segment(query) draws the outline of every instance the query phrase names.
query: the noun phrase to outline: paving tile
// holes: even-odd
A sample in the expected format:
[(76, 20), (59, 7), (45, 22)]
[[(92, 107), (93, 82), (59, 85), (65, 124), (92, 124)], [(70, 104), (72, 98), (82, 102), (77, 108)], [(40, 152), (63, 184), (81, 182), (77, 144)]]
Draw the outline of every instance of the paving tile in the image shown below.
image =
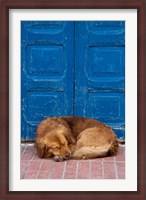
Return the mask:
[(63, 176), (65, 162), (59, 162), (51, 161), (53, 162), (52, 171), (50, 175), (50, 178), (53, 179), (61, 179)]
[(116, 162), (117, 170), (119, 180), (120, 179), (125, 179), (125, 162)]
[(26, 171), (28, 165), (30, 161), (28, 160), (21, 160), (21, 166), (20, 164), (21, 170), (20, 169), (21, 172), (21, 176), (20, 174), (22, 180), (24, 177), (24, 175)]
[(24, 160), (31, 160), (32, 156), (33, 158), (34, 150), (34, 146), (32, 146), (28, 145), (22, 155), (21, 159)]
[(108, 156), (110, 157), (106, 157), (105, 156), (104, 161), (111, 162), (109, 161), (114, 162), (114, 157), (116, 156)]
[(119, 150), (116, 156), (116, 161), (125, 161), (125, 148), (121, 147), (119, 147)]
[(24, 149), (25, 151), (26, 146), (27, 145), (21, 145), (21, 154), (22, 156)]
[(90, 178), (91, 171), (90, 166), (90, 162), (88, 161), (80, 160), (82, 161), (78, 161), (78, 165), (77, 178), (80, 179), (86, 179)]
[(32, 160), (38, 160), (42, 158), (39, 158), (35, 149), (34, 147), (34, 154), (32, 158)]
[(76, 178), (77, 168), (77, 161), (75, 160), (70, 160), (66, 161), (66, 163), (64, 175), (64, 179), (75, 179)]
[(37, 179), (48, 179), (48, 173), (46, 173), (40, 172), (38, 176), (37, 175)]
[(115, 167), (115, 163), (113, 162), (105, 162), (104, 160), (103, 164), (104, 178), (105, 179), (115, 179), (116, 177)]
[(102, 163), (102, 159), (101, 161), (93, 160), (91, 162), (91, 178), (94, 179), (102, 179), (103, 178)]
[(25, 175), (24, 173), (24, 178), (29, 179), (33, 179), (37, 178), (38, 171), (41, 163), (40, 159), (39, 161), (30, 161), (29, 165), (28, 166)]
[(46, 159), (42, 161), (39, 172), (38, 171), (38, 175), (37, 178), (40, 179), (48, 179), (50, 175), (52, 168), (53, 164), (52, 160)]

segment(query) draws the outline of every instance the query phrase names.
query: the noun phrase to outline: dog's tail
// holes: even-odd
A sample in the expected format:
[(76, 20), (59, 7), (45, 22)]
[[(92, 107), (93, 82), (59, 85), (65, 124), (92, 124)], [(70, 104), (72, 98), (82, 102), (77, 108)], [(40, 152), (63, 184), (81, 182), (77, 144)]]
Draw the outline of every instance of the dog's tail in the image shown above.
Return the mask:
[(109, 149), (108, 154), (109, 155), (113, 156), (117, 154), (119, 145), (119, 141), (116, 139), (111, 145)]
[(75, 150), (74, 154), (73, 152), (72, 158), (77, 159), (90, 159), (98, 157), (103, 157), (109, 155), (116, 155), (116, 154), (118, 150), (118, 141), (116, 140), (113, 142), (112, 142), (109, 144), (102, 146), (84, 146), (77, 150)]

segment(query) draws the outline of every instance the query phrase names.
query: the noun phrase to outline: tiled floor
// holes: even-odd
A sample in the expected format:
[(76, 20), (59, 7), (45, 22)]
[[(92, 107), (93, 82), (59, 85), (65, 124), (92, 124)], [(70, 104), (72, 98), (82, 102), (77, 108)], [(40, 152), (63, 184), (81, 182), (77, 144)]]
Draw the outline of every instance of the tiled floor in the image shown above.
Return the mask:
[(124, 179), (125, 177), (125, 148), (123, 147), (119, 147), (119, 151), (117, 155), (117, 156), (87, 160), (71, 160), (60, 162), (55, 162), (54, 160), (50, 159), (39, 159), (37, 155), (33, 144), (22, 144), (21, 147), (21, 179)]

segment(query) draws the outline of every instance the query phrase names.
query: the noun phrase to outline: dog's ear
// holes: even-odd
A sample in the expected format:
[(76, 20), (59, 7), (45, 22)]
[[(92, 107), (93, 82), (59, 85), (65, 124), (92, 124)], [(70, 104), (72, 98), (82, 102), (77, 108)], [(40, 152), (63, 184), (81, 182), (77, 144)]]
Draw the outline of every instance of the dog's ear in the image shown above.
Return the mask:
[(38, 156), (41, 158), (43, 158), (44, 157), (46, 145), (42, 142), (36, 142), (35, 145), (37, 152)]
[(70, 144), (75, 144), (76, 141), (74, 137), (71, 132), (71, 131), (69, 127), (65, 127), (64, 125), (60, 124), (59, 123), (58, 130), (57, 131), (60, 136), (62, 133)]
[(67, 131), (65, 134), (66, 139), (67, 139), (70, 144), (75, 144), (76, 141), (74, 137), (70, 131)]
[(77, 141), (81, 138), (82, 132), (77, 136)]

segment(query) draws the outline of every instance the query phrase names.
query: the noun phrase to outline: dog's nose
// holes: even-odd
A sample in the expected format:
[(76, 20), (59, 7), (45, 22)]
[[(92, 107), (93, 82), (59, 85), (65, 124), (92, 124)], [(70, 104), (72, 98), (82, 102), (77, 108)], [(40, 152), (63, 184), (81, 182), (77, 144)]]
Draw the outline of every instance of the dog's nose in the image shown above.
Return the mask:
[(69, 152), (67, 152), (67, 154), (66, 152), (64, 157), (65, 159), (69, 159), (71, 157), (71, 153)]
[(59, 162), (63, 161), (63, 157), (59, 156), (54, 156), (54, 160), (57, 162)]

